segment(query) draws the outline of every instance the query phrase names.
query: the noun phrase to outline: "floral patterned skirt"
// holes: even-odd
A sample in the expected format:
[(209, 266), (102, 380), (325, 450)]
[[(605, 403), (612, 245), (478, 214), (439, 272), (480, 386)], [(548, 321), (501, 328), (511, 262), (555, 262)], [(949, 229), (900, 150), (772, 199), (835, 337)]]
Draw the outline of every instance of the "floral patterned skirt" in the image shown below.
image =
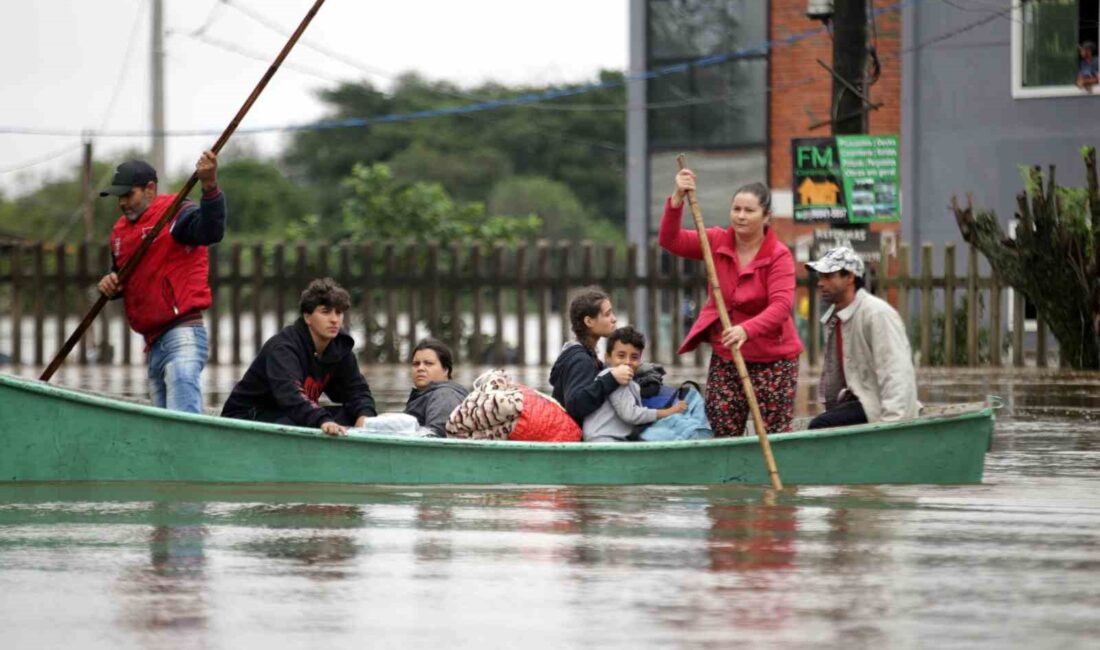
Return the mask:
[[(770, 362), (746, 362), (746, 366), (767, 432), (774, 433), (790, 431), (799, 371), (799, 359), (795, 358)], [(744, 436), (750, 410), (735, 363), (712, 353), (708, 374), (705, 405), (708, 419), (716, 437)]]

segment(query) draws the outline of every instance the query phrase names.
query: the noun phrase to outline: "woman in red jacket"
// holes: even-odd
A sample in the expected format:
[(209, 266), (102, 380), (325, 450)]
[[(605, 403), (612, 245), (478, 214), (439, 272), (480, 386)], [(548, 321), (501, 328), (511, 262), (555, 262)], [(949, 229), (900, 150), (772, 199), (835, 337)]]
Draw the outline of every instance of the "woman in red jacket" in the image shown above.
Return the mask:
[[(720, 284), (733, 326), (723, 331), (713, 296), (709, 298), (679, 350), (681, 354), (693, 350), (703, 341), (710, 343), (713, 350), (707, 380), (706, 410), (712, 428), (719, 437), (744, 435), (749, 409), (730, 349), (741, 350), (768, 433), (790, 431), (802, 344), (795, 327), (792, 313), (795, 285), (795, 269), (793, 256), (768, 225), (771, 214), (771, 194), (762, 183), (752, 183), (737, 190), (731, 203), (729, 228), (712, 227), (706, 230)], [(689, 259), (702, 260), (702, 250), (697, 231), (682, 228), (684, 198), (687, 191), (695, 189), (695, 173), (685, 169), (677, 174), (675, 192), (668, 199), (659, 232), (660, 245), (672, 254)]]

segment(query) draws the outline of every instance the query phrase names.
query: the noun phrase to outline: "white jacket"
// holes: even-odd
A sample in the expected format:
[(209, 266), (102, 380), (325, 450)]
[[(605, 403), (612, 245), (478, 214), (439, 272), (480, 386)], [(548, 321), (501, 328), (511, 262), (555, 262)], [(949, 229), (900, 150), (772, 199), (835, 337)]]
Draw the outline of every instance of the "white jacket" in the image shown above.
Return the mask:
[[(915, 418), (919, 415), (914, 367), (906, 330), (900, 316), (887, 302), (861, 289), (856, 292), (853, 303), (836, 313), (840, 320), (843, 342), (843, 366), (848, 389), (860, 400), (869, 423)], [(830, 308), (820, 320), (825, 325), (833, 314), (835, 306)]]

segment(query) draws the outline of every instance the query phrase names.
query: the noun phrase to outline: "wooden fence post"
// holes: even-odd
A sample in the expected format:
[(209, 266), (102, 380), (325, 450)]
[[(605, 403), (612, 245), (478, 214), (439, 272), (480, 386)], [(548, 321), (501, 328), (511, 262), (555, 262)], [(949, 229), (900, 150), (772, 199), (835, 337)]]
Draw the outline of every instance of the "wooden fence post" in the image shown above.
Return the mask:
[(476, 244), (472, 247), (469, 261), (471, 272), (470, 286), (472, 291), (472, 315), (473, 319), (472, 336), (470, 343), (470, 359), (475, 364), (484, 364), (482, 333), (483, 289), (481, 283), (481, 266), (482, 244)]
[(1024, 346), (1025, 310), (1025, 299), (1022, 293), (1018, 289), (1014, 289), (1013, 294), (1013, 337), (1012, 341), (1013, 353), (1013, 367), (1024, 367), (1025, 363)]
[(252, 358), (257, 356), (264, 342), (262, 321), (263, 317), (262, 303), (264, 283), (264, 248), (262, 243), (254, 243), (251, 250), (252, 262), (252, 280), (253, 284), (252, 297), (252, 310), (253, 330), (252, 334), (253, 348)]
[(955, 330), (954, 326), (955, 304), (955, 296), (954, 291), (956, 282), (955, 269), (955, 245), (952, 241), (944, 245), (944, 312), (943, 341), (945, 361), (944, 365), (949, 367), (955, 365)]
[(549, 364), (549, 344), (548, 340), (549, 318), (549, 284), (550, 280), (549, 269), (549, 241), (539, 240), (537, 247), (537, 270), (538, 278), (536, 291), (538, 307), (539, 337), (539, 351), (538, 356), (539, 364), (545, 366)]
[(427, 317), (428, 329), (432, 336), (442, 340), (440, 293), (439, 287), (440, 281), (440, 243), (433, 241), (427, 245), (427, 285), (428, 289), (427, 304)]
[(233, 244), (231, 248), (230, 273), (231, 291), (230, 318), (232, 326), (232, 364), (237, 365), (242, 364), (241, 347), (242, 341), (240, 320), (241, 314), (241, 284), (242, 276), (241, 269), (242, 245), (238, 242)]
[[(77, 299), (76, 304), (81, 313), (87, 313), (89, 306), (87, 297), (89, 278), (89, 266), (90, 244), (86, 241), (80, 244), (78, 248), (75, 281)], [(95, 330), (90, 327), (80, 339), (78, 350), (78, 361), (80, 365), (88, 365), (88, 341), (94, 339)]]
[(922, 243), (921, 316), (921, 364), (925, 366), (931, 366), (931, 351), (933, 300), (932, 285), (932, 265), (933, 251), (931, 243)]
[(285, 244), (281, 242), (275, 245), (273, 255), (274, 275), (272, 283), (274, 294), (275, 332), (280, 332), (286, 325), (286, 300), (287, 286), (285, 248)]
[(526, 365), (527, 361), (526, 349), (527, 343), (526, 323), (527, 311), (527, 242), (521, 242), (517, 248), (515, 261), (516, 269), (516, 291), (517, 339), (517, 364), (521, 366)]
[(385, 301), (386, 321), (384, 332), (384, 341), (385, 361), (389, 363), (398, 363), (398, 348), (396, 321), (397, 320), (396, 289), (397, 284), (395, 280), (396, 272), (395, 247), (392, 242), (386, 242), (383, 253), (384, 261), (383, 291)]
[(373, 245), (370, 241), (362, 244), (360, 252), (361, 257), (360, 264), (359, 285), (363, 287), (363, 291), (360, 308), (364, 325), (364, 333), (363, 348), (365, 358), (373, 362), (375, 352), (372, 337), (372, 328), (375, 314), (374, 303), (375, 281), (373, 274), (374, 256)]
[(1001, 346), (1002, 312), (1001, 314), (1002, 292), (1000, 279), (995, 270), (991, 269), (989, 331), (989, 340), (990, 364), (997, 369), (1002, 366)]
[(34, 308), (34, 362), (36, 366), (44, 366), (44, 338), (45, 304), (44, 292), (45, 288), (44, 251), (44, 245), (41, 241), (34, 245), (33, 251), (34, 261), (32, 284), (32, 292)]
[[(113, 363), (115, 356), (114, 350), (110, 338), (110, 324), (112, 320), (112, 313), (117, 307), (117, 300), (113, 306), (109, 302), (99, 320), (100, 332), (99, 347), (97, 351), (97, 362), (101, 364), (106, 363)], [(106, 274), (111, 269), (111, 261), (110, 244), (99, 247), (99, 261), (100, 275)], [(126, 326), (124, 322), (123, 327), (123, 336), (126, 336)]]
[(450, 342), (456, 364), (461, 358), (465, 358), (465, 352), (461, 350), (461, 337), (464, 324), (461, 313), (462, 302), (460, 288), (469, 284), (462, 281), (462, 271), (460, 255), (461, 250), (458, 242), (452, 242), (450, 246), (451, 266), (450, 280), (453, 284), (448, 292), (451, 314)]
[(977, 367), (979, 350), (978, 344), (979, 324), (979, 314), (978, 305), (979, 301), (978, 278), (978, 271), (979, 261), (977, 248), (972, 245), (969, 248), (968, 271), (968, 285), (967, 290), (968, 294), (966, 343), (967, 347), (967, 359), (968, 367)]
[[(683, 259), (674, 255), (671, 259), (671, 273), (670, 282), (671, 288), (669, 292), (671, 299), (670, 350), (676, 350), (683, 337), (682, 332), (681, 304), (682, 298), (682, 266)], [(672, 367), (679, 367), (682, 363), (681, 359), (682, 355), (672, 352)]]
[(407, 312), (408, 329), (407, 336), (409, 355), (405, 362), (411, 363), (413, 350), (418, 342), (417, 328), (418, 318), (418, 299), (419, 295), (417, 288), (421, 279), (418, 267), (418, 248), (414, 242), (407, 242), (405, 248), (404, 263), (405, 275), (403, 283), (405, 285), (407, 301)]
[(68, 335), (66, 327), (67, 313), (67, 277), (66, 270), (67, 262), (66, 257), (67, 253), (65, 243), (59, 242), (55, 249), (55, 269), (56, 295), (54, 300), (56, 320), (55, 343), (55, 350), (59, 351), (66, 342)]
[(493, 244), (492, 253), (493, 260), (492, 267), (493, 271), (492, 286), (494, 322), (494, 338), (492, 354), (493, 363), (497, 365), (505, 363), (505, 341), (503, 307), (503, 285), (506, 274), (504, 251), (501, 243), (497, 242)]
[(570, 298), (569, 291), (571, 287), (570, 266), (570, 255), (573, 249), (570, 243), (566, 241), (559, 241), (558, 246), (558, 265), (561, 271), (559, 277), (561, 300), (559, 307), (560, 319), (560, 328), (562, 345), (571, 340), (571, 330), (569, 318), (569, 302)]
[(658, 278), (660, 271), (660, 249), (656, 241), (651, 241), (647, 253), (647, 275), (646, 280), (648, 296), (647, 303), (647, 329), (649, 333), (652, 361), (659, 362), (661, 358), (660, 354), (662, 349), (659, 325), (659, 303), (661, 298), (658, 282)]
[(23, 365), (23, 323), (23, 294), (22, 289), (24, 273), (23, 269), (25, 257), (25, 249), (23, 243), (16, 243), (11, 249), (12, 291), (12, 360), (14, 365)]

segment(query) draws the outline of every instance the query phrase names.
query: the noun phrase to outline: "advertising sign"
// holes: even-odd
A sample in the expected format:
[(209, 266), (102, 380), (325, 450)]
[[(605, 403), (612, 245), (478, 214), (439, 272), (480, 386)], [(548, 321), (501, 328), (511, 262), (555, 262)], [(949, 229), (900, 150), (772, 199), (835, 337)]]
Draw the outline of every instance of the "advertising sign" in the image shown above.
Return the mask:
[(823, 138), (808, 138), (792, 139), (794, 218), (796, 222), (829, 224), (862, 223), (896, 221), (900, 220), (898, 149), (898, 137), (893, 135), (851, 135)]
[(821, 228), (814, 231), (813, 244), (810, 253), (810, 259), (816, 260), (822, 257), (828, 250), (840, 246), (846, 246), (854, 250), (857, 255), (867, 264), (878, 263), (881, 258), (881, 249), (882, 239), (880, 233), (871, 232), (866, 229), (850, 229)]

